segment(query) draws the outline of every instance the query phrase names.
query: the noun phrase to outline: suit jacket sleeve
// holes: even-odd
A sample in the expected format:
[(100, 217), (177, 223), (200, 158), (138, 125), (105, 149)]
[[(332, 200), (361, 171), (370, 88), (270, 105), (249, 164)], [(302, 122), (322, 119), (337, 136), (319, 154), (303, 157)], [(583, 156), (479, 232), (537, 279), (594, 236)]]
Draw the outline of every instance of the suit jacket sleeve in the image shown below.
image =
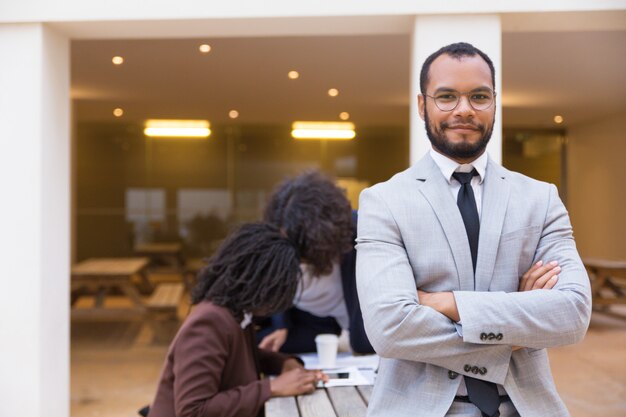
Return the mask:
[[(226, 359), (230, 353), (229, 330), (224, 328), (224, 324), (212, 317), (206, 317), (199, 320), (180, 334), (174, 349), (174, 392), (176, 415), (180, 417), (227, 417), (244, 415), (255, 416), (270, 396), (270, 389), (269, 380), (259, 380), (227, 390), (220, 390), (220, 381)], [(214, 343), (206, 343), (209, 339)]]
[[(536, 348), (543, 348), (576, 343), (582, 339), (589, 324), (591, 309), (591, 296), (588, 276), (577, 252), (567, 211), (558, 196), (556, 187), (552, 184), (547, 190), (547, 208), (540, 238), (535, 253), (533, 263), (542, 260), (546, 262), (556, 260), (562, 268), (557, 285), (551, 290), (539, 290), (524, 292), (478, 292), (458, 291), (454, 293), (458, 309), (463, 325), (463, 337), (466, 342), (481, 344), (504, 344)], [(482, 333), (503, 334), (502, 339), (483, 340)]]
[(290, 358), (294, 359), (304, 366), (304, 363), (299, 357), (269, 350), (263, 349), (258, 349), (260, 371), (265, 374), (270, 375), (278, 375), (282, 372), (282, 368), (285, 361)]
[(357, 286), (366, 332), (372, 345), (378, 354), (384, 357), (428, 363), (446, 368), (465, 375), (464, 365), (468, 363), (489, 363), (489, 373), (480, 378), (502, 384), (507, 374), (512, 350), (510, 346), (467, 343), (458, 335), (453, 322), (433, 309), (419, 304), (415, 278), (403, 243), (402, 234), (383, 198), (378, 195), (375, 187), (363, 191), (360, 198), (357, 249)]

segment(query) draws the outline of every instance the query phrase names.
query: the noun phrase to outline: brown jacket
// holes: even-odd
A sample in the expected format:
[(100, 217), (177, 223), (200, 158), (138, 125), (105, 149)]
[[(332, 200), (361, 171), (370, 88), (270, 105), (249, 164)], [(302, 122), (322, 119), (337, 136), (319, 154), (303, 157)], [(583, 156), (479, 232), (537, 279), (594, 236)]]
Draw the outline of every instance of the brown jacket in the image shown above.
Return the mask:
[(203, 301), (195, 307), (180, 329), (169, 349), (155, 397), (148, 417), (253, 417), (259, 415), (265, 402), (270, 396), (270, 384), (268, 379), (259, 380), (259, 372), (270, 374), (280, 374), (283, 362), (290, 356), (257, 349), (254, 340), (254, 331), (251, 324), (244, 331), (227, 308), (214, 305), (208, 301)]

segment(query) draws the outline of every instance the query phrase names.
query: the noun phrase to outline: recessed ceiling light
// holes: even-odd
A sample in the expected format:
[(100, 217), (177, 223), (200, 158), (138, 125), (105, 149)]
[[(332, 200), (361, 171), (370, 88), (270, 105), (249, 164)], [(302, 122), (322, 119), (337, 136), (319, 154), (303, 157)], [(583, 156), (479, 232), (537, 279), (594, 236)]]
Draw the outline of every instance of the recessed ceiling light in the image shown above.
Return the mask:
[(120, 56), (114, 56), (112, 59), (112, 63), (115, 65), (119, 65), (123, 64), (124, 60), (124, 58)]
[(239, 117), (239, 112), (236, 110), (233, 110), (229, 111), (229, 116), (231, 119), (235, 119)]
[(555, 115), (553, 120), (556, 124), (560, 124), (563, 123), (564, 119), (561, 115)]
[(328, 94), (329, 96), (334, 97), (338, 96), (339, 92), (336, 88), (332, 88), (328, 90)]
[(115, 108), (113, 111), (113, 115), (116, 117), (120, 117), (124, 114), (124, 110), (121, 108)]
[(211, 50), (211, 46), (207, 44), (203, 44), (199, 46), (199, 50), (200, 52), (205, 54), (210, 52)]
[(297, 71), (293, 70), (288, 72), (288, 78), (293, 79), (298, 79), (299, 77), (299, 73)]
[(348, 120), (350, 118), (350, 114), (347, 112), (342, 112), (339, 114), (339, 118), (342, 120)]

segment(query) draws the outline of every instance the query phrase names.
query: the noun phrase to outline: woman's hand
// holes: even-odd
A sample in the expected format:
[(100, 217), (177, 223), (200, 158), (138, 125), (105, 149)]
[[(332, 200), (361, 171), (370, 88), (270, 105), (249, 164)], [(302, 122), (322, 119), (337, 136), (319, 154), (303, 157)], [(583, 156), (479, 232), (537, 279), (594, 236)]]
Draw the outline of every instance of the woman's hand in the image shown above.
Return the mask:
[(271, 397), (292, 396), (306, 394), (315, 391), (318, 381), (327, 381), (328, 377), (320, 371), (316, 370), (305, 370), (302, 366), (283, 373), (270, 381), (271, 393)]
[(291, 370), (298, 368), (303, 368), (303, 365), (297, 360), (293, 358), (289, 358), (283, 362), (282, 370), (281, 373), (284, 373)]
[(261, 341), (258, 347), (262, 349), (270, 350), (275, 352), (279, 350), (281, 346), (285, 343), (289, 331), (285, 328), (283, 329), (278, 329), (264, 337)]

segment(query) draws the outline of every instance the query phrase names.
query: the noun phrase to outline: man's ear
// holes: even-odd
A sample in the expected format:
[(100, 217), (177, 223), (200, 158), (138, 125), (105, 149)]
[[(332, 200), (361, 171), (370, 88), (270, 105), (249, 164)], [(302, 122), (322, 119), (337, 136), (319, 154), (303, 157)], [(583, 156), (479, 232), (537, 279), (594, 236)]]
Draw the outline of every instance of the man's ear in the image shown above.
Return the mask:
[(424, 110), (425, 102), (424, 97), (422, 94), (418, 94), (418, 98), (417, 96), (418, 102), (418, 109), (419, 115), (422, 120), (425, 120), (425, 115)]

